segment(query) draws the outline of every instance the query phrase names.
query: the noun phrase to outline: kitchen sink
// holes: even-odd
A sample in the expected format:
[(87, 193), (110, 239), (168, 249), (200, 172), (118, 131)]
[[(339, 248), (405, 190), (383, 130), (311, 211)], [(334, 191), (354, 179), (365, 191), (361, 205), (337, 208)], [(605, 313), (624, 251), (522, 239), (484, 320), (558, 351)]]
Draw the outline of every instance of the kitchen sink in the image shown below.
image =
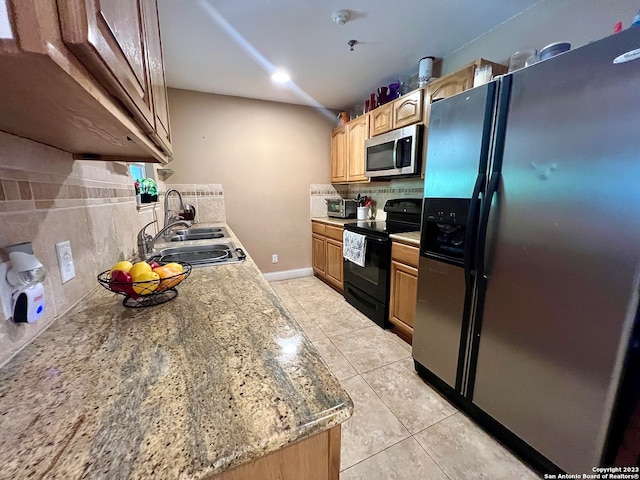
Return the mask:
[(238, 248), (231, 242), (222, 242), (203, 245), (194, 245), (179, 247), (167, 247), (158, 251), (151, 259), (160, 263), (175, 262), (181, 262), (188, 263), (195, 267), (235, 263), (243, 261), (247, 256), (242, 249)]
[(193, 228), (188, 228), (174, 231), (174, 234), (169, 237), (169, 242), (177, 242), (195, 240), (203, 240), (227, 238), (230, 237), (225, 227), (195, 227)]

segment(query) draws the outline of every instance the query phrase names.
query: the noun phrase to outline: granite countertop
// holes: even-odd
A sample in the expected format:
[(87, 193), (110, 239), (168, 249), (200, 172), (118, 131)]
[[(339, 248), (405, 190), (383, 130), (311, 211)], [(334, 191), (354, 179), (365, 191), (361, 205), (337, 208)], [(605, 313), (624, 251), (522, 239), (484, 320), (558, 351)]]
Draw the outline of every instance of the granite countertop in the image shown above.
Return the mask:
[(392, 234), (389, 237), (393, 240), (412, 245), (416, 246), (420, 246), (420, 231), (415, 231), (411, 232), (408, 232)]
[(153, 308), (129, 309), (121, 305), (122, 298), (97, 286), (76, 306), (0, 369), (0, 449), (3, 453), (0, 478), (164, 478), (197, 479), (223, 471), (344, 422), (352, 415), (352, 402), (249, 257), (242, 263), (194, 269), (188, 279), (178, 287), (178, 298)]
[(358, 220), (353, 218), (351, 219), (347, 219), (332, 217), (312, 217), (311, 220), (327, 224), (341, 227), (349, 223), (357, 223)]

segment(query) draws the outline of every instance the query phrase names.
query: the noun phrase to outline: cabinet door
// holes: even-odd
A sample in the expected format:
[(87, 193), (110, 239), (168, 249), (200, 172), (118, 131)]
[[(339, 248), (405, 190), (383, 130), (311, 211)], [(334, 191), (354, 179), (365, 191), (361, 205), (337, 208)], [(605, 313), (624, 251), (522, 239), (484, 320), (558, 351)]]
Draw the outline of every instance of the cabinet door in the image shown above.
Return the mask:
[(128, 107), (142, 126), (149, 132), (153, 132), (154, 120), (152, 109), (151, 92), (145, 40), (143, 14), (141, 0), (65, 0), (58, 3), (63, 41), (97, 79)]
[(388, 132), (392, 129), (392, 104), (390, 103), (374, 109), (370, 113), (370, 136), (374, 136), (380, 134)]
[(408, 336), (412, 336), (415, 317), (416, 302), (417, 296), (417, 279), (418, 269), (395, 261), (391, 262), (390, 304), (389, 319), (391, 323)]
[(326, 259), (326, 238), (315, 234), (312, 234), (312, 263), (313, 269), (315, 274), (323, 278), (325, 277)]
[(423, 114), (423, 89), (419, 89), (393, 102), (393, 108), (392, 125), (394, 129), (399, 128), (423, 121), (422, 120)]
[(331, 183), (346, 182), (347, 180), (347, 135), (346, 126), (333, 129), (331, 140)]
[(330, 239), (326, 239), (326, 270), (325, 268), (326, 279), (335, 286), (341, 290), (343, 289), (343, 253), (342, 242)]
[(364, 115), (349, 123), (347, 128), (348, 152), (348, 170), (347, 181), (366, 181), (367, 179), (364, 174), (365, 168), (365, 140), (369, 138), (369, 115)]
[(428, 85), (425, 100), (425, 125), (428, 126), (429, 116), (429, 105), (434, 101), (440, 99), (447, 98), (472, 88), (476, 66), (472, 65), (468, 67), (434, 81)]
[(149, 74), (151, 89), (155, 131), (152, 136), (170, 155), (172, 151), (167, 91), (158, 12), (156, 0), (144, 0), (144, 14), (147, 50), (147, 60), (149, 68)]

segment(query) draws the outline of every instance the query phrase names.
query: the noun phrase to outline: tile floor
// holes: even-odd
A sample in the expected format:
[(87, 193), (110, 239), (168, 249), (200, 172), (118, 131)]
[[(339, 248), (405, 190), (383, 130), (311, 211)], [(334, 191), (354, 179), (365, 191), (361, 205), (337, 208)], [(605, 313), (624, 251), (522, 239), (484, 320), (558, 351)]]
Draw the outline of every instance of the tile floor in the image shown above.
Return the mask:
[(274, 289), (323, 357), (329, 368), (340, 381), (353, 400), (355, 407), (353, 417), (342, 425), (341, 480), (462, 480), (487, 479), (491, 480), (538, 479), (538, 476), (423, 381), (414, 371), (410, 346), (389, 331), (384, 331), (346, 302), (341, 295), (313, 276), (270, 283)]

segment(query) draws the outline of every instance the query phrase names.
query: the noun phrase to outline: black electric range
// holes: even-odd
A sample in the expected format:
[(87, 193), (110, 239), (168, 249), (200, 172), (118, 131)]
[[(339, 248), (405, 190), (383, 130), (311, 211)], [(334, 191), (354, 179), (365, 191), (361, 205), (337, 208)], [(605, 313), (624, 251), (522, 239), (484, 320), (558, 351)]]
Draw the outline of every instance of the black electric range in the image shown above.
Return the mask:
[(344, 224), (346, 230), (366, 236), (366, 250), (364, 268), (348, 260), (344, 259), (344, 293), (345, 299), (382, 328), (388, 327), (389, 280), (391, 261), (391, 245), (390, 234), (420, 230), (420, 224), (423, 199), (393, 199), (386, 202), (384, 210), (387, 214), (387, 221), (359, 221), (355, 223)]

